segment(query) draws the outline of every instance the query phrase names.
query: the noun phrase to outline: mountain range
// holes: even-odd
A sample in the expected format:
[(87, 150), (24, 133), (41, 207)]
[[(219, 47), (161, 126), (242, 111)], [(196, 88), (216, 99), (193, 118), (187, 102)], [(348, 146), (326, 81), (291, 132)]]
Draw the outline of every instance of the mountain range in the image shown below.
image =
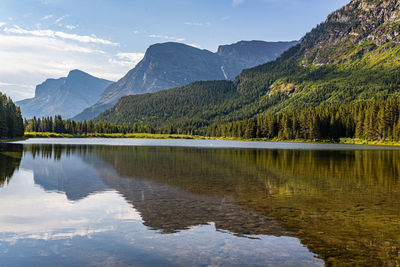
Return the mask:
[(208, 80), (233, 80), (243, 69), (251, 67), (273, 60), (286, 50), (296, 44), (296, 41), (287, 42), (241, 41), (234, 44), (220, 46), (216, 53), (179, 43), (170, 42), (151, 45), (147, 50), (143, 59), (138, 64), (116, 83), (97, 78), (78, 70), (71, 71), (67, 77), (56, 79), (49, 79), (37, 86), (34, 97), (16, 102), (21, 108), (23, 116), (27, 118), (61, 115), (65, 118), (72, 118), (77, 121), (90, 120), (105, 110), (112, 107), (122, 96), (137, 94), (150, 93), (188, 84), (195, 81)]
[(57, 79), (48, 79), (44, 82), (36, 87), (35, 94), (33, 98), (23, 100), (15, 103), (21, 108), (21, 112), (24, 118), (40, 117), (44, 117), (57, 115), (61, 115), (66, 118), (71, 118), (85, 108), (93, 104), (98, 100), (100, 95), (106, 87), (114, 82), (97, 78), (79, 70), (73, 70), (69, 72), (68, 76)]
[[(114, 107), (98, 116), (95, 121), (106, 121), (120, 124), (136, 122), (163, 129), (180, 129), (186, 131), (196, 130), (215, 124), (250, 118), (271, 112), (280, 112), (288, 110), (296, 110), (324, 105), (331, 106), (351, 102), (394, 97), (399, 97), (400, 73), (400, 2), (396, 0), (377, 1), (373, 0), (353, 0), (347, 5), (328, 16), (326, 20), (304, 36), (298, 44), (287, 51), (274, 61), (245, 70), (232, 81), (216, 85), (215, 82), (207, 82), (190, 84), (183, 87), (145, 96), (123, 96)], [(205, 103), (204, 96), (208, 99), (211, 104)], [(193, 114), (185, 111), (196, 110)]]
[(216, 53), (179, 43), (170, 42), (152, 45), (147, 50), (143, 59), (119, 81), (107, 87), (100, 97), (98, 102), (73, 118), (75, 120), (79, 121), (92, 119), (102, 112), (111, 107), (123, 96), (155, 92), (167, 89), (186, 85), (192, 82), (207, 80), (233, 80), (243, 69), (251, 67), (273, 60), (286, 50), (296, 44), (296, 41), (290, 42), (241, 41), (235, 44), (220, 46)]

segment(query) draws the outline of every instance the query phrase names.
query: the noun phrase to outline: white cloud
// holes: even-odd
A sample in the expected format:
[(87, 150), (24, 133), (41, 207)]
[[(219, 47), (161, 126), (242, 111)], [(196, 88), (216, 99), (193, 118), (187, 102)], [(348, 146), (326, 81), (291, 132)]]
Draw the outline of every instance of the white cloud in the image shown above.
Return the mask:
[(185, 40), (184, 38), (174, 37), (169, 36), (165, 35), (153, 34), (149, 35), (148, 37), (152, 38), (163, 39), (172, 41), (181, 42)]
[(10, 86), (14, 85), (14, 84), (3, 82), (0, 81), (0, 86)]
[[(0, 68), (0, 91), (5, 93), (16, 101), (34, 96), (34, 87), (48, 78), (56, 78), (65, 76), (71, 69), (79, 69), (98, 77), (113, 80), (118, 80), (129, 70), (137, 64), (143, 57), (144, 53), (116, 53), (115, 49), (120, 45), (114, 42), (97, 37), (94, 35), (83, 35), (73, 34), (61, 31), (36, 29), (35, 30), (25, 29), (16, 25), (10, 26), (0, 23)], [(65, 25), (66, 28), (73, 29), (76, 25)]]
[(116, 55), (118, 59), (116, 59), (110, 58), (109, 61), (110, 63), (115, 64), (122, 66), (134, 68), (133, 67), (143, 59), (144, 55), (144, 53), (131, 53), (121, 52)]
[(7, 23), (1, 22), (0, 23), (0, 28), (6, 24)]
[(50, 14), (45, 16), (41, 19), (43, 20), (47, 20), (53, 17), (53, 16), (54, 15)]
[(67, 56), (64, 60), (63, 56), (69, 55), (71, 59), (72, 52), (74, 55), (85, 54), (104, 54), (104, 51), (94, 49), (65, 42), (65, 41), (48, 38), (44, 38), (28, 36), (15, 36), (1, 35), (0, 33), (0, 61), (7, 64), (0, 64), (0, 75), (5, 73), (12, 74), (23, 74), (24, 72), (41, 73), (45, 73), (49, 75), (59, 75), (65, 73), (65, 67), (71, 64)]
[(201, 49), (203, 48), (199, 45), (194, 43), (192, 43), (187, 45), (200, 49)]
[[(124, 198), (115, 191), (107, 191), (92, 194), (83, 199), (76, 201), (72, 201), (68, 200), (65, 194), (57, 192), (47, 192), (39, 186), (34, 186), (34, 175), (32, 170), (25, 169), (21, 169), (15, 173), (12, 180), (6, 188), (0, 188), (0, 199), (2, 206), (0, 213), (0, 218), (8, 218), (8, 220), (0, 220), (0, 241), (13, 244), (21, 239), (59, 240), (68, 239), (77, 236), (90, 238), (94, 234), (116, 230), (117, 225), (121, 220), (132, 221), (143, 221), (140, 213), (133, 208)], [(14, 191), (23, 192), (24, 198), (19, 194)], [(19, 212), (15, 213), (18, 208)]]
[(129, 67), (133, 68), (134, 66), (130, 61), (126, 61), (114, 59), (115, 58), (111, 58), (107, 61), (110, 63), (114, 65), (117, 65), (125, 67)]
[[(0, 67), (0, 91), (12, 97), (14, 101), (34, 96), (34, 87), (48, 78), (56, 78), (65, 76), (72, 69), (80, 69), (89, 73), (95, 76), (112, 80), (117, 80), (123, 76), (132, 66), (133, 55), (130, 62), (130, 66), (121, 64), (117, 65), (107, 65), (110, 53), (96, 48), (94, 44), (85, 44), (77, 43), (67, 40), (48, 37), (35, 36), (2, 34), (0, 31)], [(128, 62), (128, 59), (122, 61)]]
[(55, 20), (56, 23), (58, 24), (65, 19), (71, 16), (68, 14), (65, 15), (60, 17)]
[(118, 57), (122, 59), (127, 59), (133, 62), (138, 62), (143, 59), (144, 55), (144, 53), (133, 53), (121, 52), (117, 54), (117, 58)]
[(77, 28), (79, 26), (73, 25), (67, 25), (64, 27), (70, 30), (73, 30)]
[(191, 26), (207, 26), (207, 27), (211, 26), (211, 23), (207, 22), (208, 23), (193, 22), (186, 22), (183, 24)]
[(12, 96), (13, 100), (25, 99), (33, 96), (31, 92), (35, 89), (33, 85), (22, 84), (18, 84), (5, 82), (0, 81), (0, 91), (8, 96)]
[(62, 40), (53, 39), (53, 38), (30, 36), (21, 36), (1, 35), (0, 33), (0, 45), (1, 49), (0, 53), (3, 52), (11, 53), (20, 49), (30, 49), (27, 51), (34, 52), (40, 54), (41, 51), (50, 50), (61, 52), (66, 52), (91, 53), (104, 54), (105, 52), (101, 50), (95, 49), (88, 47), (65, 42)]
[(100, 38), (94, 35), (89, 36), (85, 35), (80, 35), (67, 33), (59, 31), (47, 30), (27, 30), (15, 25), (14, 26), (13, 28), (4, 28), (4, 32), (9, 33), (29, 35), (41, 37), (45, 37), (56, 38), (66, 39), (76, 41), (83, 43), (94, 43), (106, 45), (118, 46), (119, 44), (111, 41)]
[(50, 38), (46, 38), (19, 36), (12, 36), (0, 35), (0, 61), (7, 64), (0, 64), (0, 80), (11, 75), (41, 75), (51, 77), (55, 77), (64, 75), (70, 70), (76, 68), (82, 68), (86, 67), (90, 69), (98, 69), (97, 65), (85, 62), (85, 55), (89, 56), (94, 53), (98, 55), (105, 53), (100, 50), (94, 50), (90, 48), (68, 43), (61, 40), (55, 40)]
[(0, 86), (15, 86), (28, 88), (32, 88), (34, 86), (22, 84), (16, 84), (4, 82), (0, 81)]
[(137, 30), (134, 30), (133, 33), (135, 34), (139, 34), (141, 32)]

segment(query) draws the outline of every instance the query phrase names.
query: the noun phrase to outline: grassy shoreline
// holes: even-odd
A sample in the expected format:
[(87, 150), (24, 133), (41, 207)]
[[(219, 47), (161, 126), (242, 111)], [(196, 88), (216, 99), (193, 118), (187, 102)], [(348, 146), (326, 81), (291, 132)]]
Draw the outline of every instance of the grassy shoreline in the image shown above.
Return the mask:
[[(102, 134), (98, 133), (94, 134), (80, 135), (62, 134), (46, 132), (26, 132), (24, 138), (24, 139), (31, 138), (126, 138), (149, 139), (186, 139), (209, 140), (219, 140), (242, 141), (255, 141), (276, 142), (299, 143), (317, 143), (340, 144), (374, 145), (389, 146), (400, 146), (400, 142), (386, 141), (376, 141), (359, 139), (347, 138), (342, 138), (338, 141), (328, 140), (319, 140), (297, 139), (292, 140), (276, 139), (278, 138), (272, 139), (259, 138), (251, 139), (231, 137), (210, 137), (194, 135), (172, 134), (159, 134), (137, 133), (121, 134), (123, 133), (109, 134)], [(4, 140), (4, 142), (16, 141), (18, 140)]]
[(147, 139), (145, 138), (154, 139), (211, 139), (206, 137), (200, 136), (189, 135), (173, 134), (159, 134), (137, 133), (130, 133), (126, 134), (118, 133), (109, 134), (103, 133), (91, 133), (84, 135), (61, 134), (57, 133), (45, 132), (25, 132), (25, 138), (130, 138)]
[(10, 142), (23, 141), (29, 138), (23, 137), (20, 138), (6, 139), (0, 139), (0, 143), (6, 143)]

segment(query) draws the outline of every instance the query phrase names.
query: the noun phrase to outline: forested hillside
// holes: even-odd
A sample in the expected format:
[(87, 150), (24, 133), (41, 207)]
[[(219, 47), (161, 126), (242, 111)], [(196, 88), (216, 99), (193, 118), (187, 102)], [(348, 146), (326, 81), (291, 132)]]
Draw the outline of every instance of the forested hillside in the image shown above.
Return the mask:
[(135, 97), (129, 96), (121, 98), (117, 104), (111, 109), (106, 111), (93, 121), (95, 122), (108, 121), (122, 125), (133, 125), (134, 123), (150, 125), (163, 130), (175, 132), (179, 129), (185, 129), (185, 131), (189, 131), (203, 128), (209, 125), (209, 121), (215, 120), (217, 116), (231, 113), (231, 104), (226, 102), (227, 99), (235, 99), (241, 96), (231, 81), (210, 81), (208, 82), (196, 82), (184, 87), (176, 88), (151, 94), (136, 95)]
[[(353, 0), (350, 4), (329, 16), (326, 21), (307, 34), (298, 45), (286, 52), (278, 60), (244, 71), (235, 79), (239, 90), (244, 92), (254, 90), (264, 91), (267, 96), (279, 94), (285, 99), (271, 109), (274, 111), (290, 110), (325, 104), (341, 104), (345, 102), (367, 100), (384, 97), (399, 97), (400, 71), (400, 63), (398, 59), (400, 55), (400, 47), (399, 42), (400, 23), (399, 2), (391, 0), (382, 1), (360, 0)], [(258, 102), (262, 105), (263, 99)]]
[(246, 120), (219, 125), (215, 124), (207, 130), (207, 135), (212, 136), (218, 136), (244, 138), (259, 138), (272, 139), (277, 138), (281, 140), (303, 139), (314, 140), (338, 140), (341, 138), (349, 138), (367, 140), (373, 140), (400, 141), (400, 99), (390, 100), (370, 101), (354, 102), (338, 106), (333, 106), (304, 109), (300, 111), (289, 111), (277, 113), (273, 113)]
[[(201, 133), (206, 132), (208, 126), (282, 112), (300, 110), (321, 106), (331, 107), (347, 103), (390, 99), (397, 99), (400, 95), (400, 24), (400, 2), (393, 0), (378, 1), (370, 0), (353, 0), (351, 3), (330, 15), (327, 20), (302, 38), (300, 43), (286, 52), (275, 61), (244, 71), (236, 78), (234, 84), (230, 86), (239, 92), (225, 95), (223, 99), (218, 99), (218, 104), (210, 108), (200, 90), (213, 90), (213, 86), (209, 88), (198, 88), (190, 86), (171, 90), (162, 94), (146, 95), (146, 104), (140, 104), (144, 99), (139, 96), (128, 96), (119, 101), (115, 107), (100, 115), (96, 120), (130, 124), (136, 122), (150, 125), (158, 129), (173, 128)], [(184, 99), (191, 98), (190, 103), (173, 101), (177, 98)], [(190, 115), (186, 112), (190, 106), (194, 111)], [(206, 96), (208, 101), (214, 101), (211, 94)], [(193, 117), (197, 118), (202, 123), (193, 123)], [(161, 103), (166, 108), (158, 108)]]
[(296, 44), (298, 41), (288, 42), (241, 41), (235, 44), (220, 46), (217, 53), (176, 42), (168, 42), (151, 45), (147, 50), (143, 59), (119, 81), (106, 88), (100, 97), (99, 101), (94, 105), (88, 108), (72, 119), (81, 121), (93, 119), (102, 112), (114, 106), (120, 98), (124, 96), (148, 93), (154, 93), (163, 90), (187, 85), (193, 82), (200, 81), (223, 80), (233, 80), (243, 69), (252, 67), (275, 59), (286, 50)]

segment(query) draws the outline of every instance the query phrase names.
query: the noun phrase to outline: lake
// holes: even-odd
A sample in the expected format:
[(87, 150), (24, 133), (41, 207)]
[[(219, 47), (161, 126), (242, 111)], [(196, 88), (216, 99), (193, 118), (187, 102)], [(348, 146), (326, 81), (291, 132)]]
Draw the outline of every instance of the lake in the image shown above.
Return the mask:
[(96, 139), (31, 139), (26, 141), (0, 145), (0, 266), (264, 266), (308, 266), (341, 265), (398, 266), (400, 262), (400, 150), (394, 147), (318, 144), (249, 142), (202, 140)]

